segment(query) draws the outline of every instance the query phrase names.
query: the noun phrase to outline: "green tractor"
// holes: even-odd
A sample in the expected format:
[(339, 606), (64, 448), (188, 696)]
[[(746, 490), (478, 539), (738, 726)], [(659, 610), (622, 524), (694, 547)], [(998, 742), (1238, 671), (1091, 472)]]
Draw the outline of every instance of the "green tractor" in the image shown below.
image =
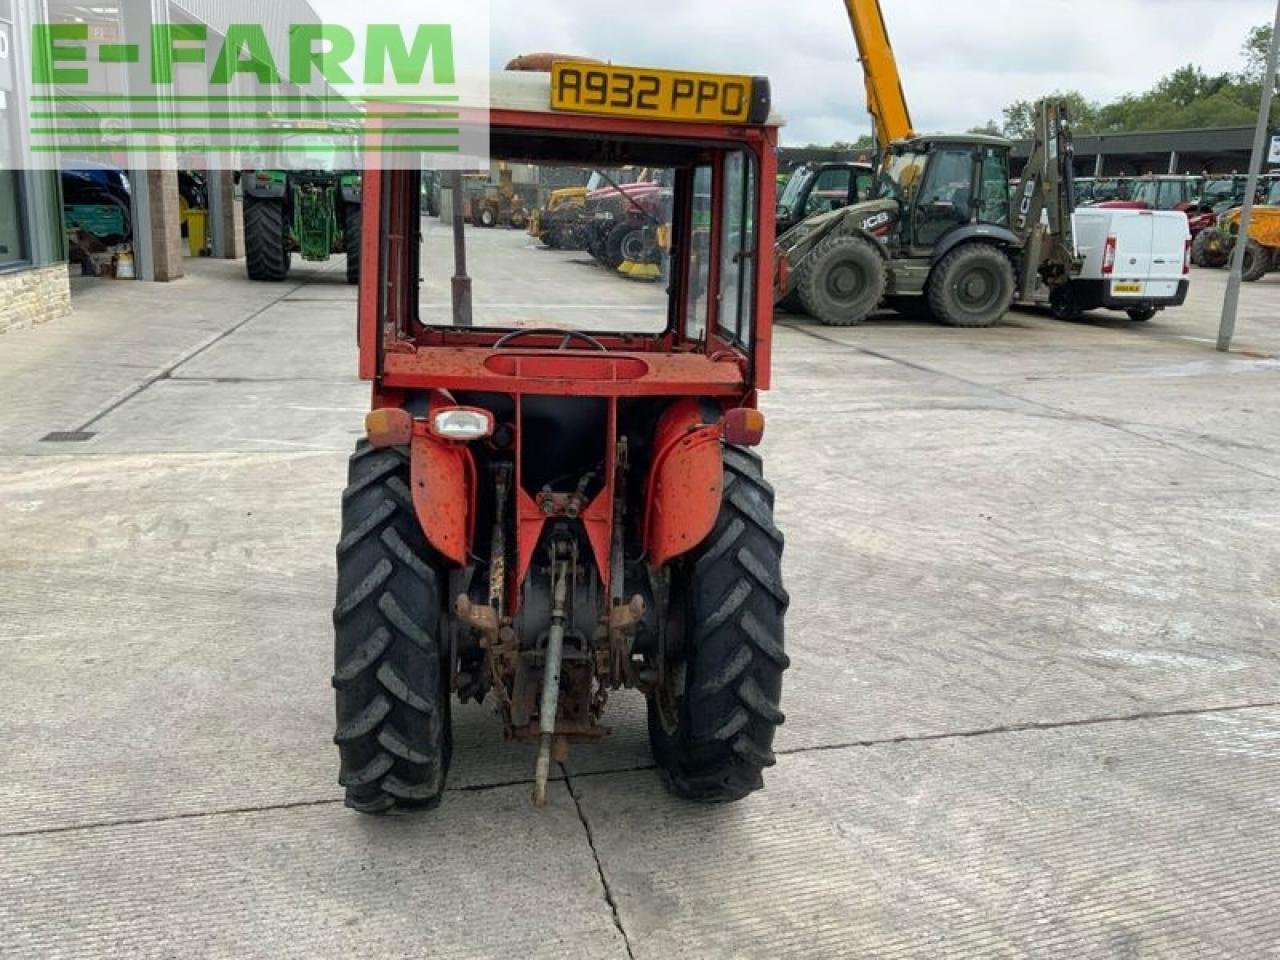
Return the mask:
[(254, 170), (243, 172), (241, 181), (244, 203), (244, 228), (248, 276), (254, 281), (279, 282), (287, 279), (293, 252), (299, 252), (305, 261), (325, 262), (334, 254), (346, 253), (346, 282), (358, 285), (360, 272), (361, 225), (361, 176), (355, 172)]

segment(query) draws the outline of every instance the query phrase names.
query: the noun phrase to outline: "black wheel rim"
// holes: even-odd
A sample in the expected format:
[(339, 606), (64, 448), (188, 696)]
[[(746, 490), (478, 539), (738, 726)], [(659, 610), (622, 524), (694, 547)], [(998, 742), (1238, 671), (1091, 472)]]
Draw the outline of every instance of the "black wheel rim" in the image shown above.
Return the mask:
[(639, 231), (635, 231), (623, 237), (622, 252), (624, 262), (636, 262), (643, 258), (645, 245), (643, 234)]
[(844, 260), (836, 263), (826, 277), (825, 288), (831, 299), (843, 304), (851, 303), (857, 300), (867, 287), (867, 275), (862, 265), (856, 261)]
[(985, 313), (998, 305), (1001, 294), (1001, 285), (999, 276), (993, 268), (981, 263), (966, 270), (957, 280), (955, 286), (956, 299), (962, 310), (971, 314)]

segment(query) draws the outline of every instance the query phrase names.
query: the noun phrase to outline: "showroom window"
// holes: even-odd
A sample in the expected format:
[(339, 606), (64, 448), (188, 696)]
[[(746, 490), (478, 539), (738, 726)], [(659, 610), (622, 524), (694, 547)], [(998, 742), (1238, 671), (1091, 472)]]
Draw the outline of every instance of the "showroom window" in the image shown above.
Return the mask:
[(0, 270), (28, 259), (22, 208), (22, 174), (16, 169), (19, 155), (14, 129), (16, 104), (13, 91), (12, 52), (10, 45), (12, 33), (12, 12), (10, 0), (0, 0)]

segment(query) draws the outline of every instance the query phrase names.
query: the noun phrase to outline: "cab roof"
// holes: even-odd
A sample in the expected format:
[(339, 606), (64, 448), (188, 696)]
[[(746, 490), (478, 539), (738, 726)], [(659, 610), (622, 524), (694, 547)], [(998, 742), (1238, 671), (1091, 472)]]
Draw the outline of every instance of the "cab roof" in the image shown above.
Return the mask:
[(1002, 137), (984, 134), (921, 134), (909, 139), (895, 142), (893, 148), (899, 150), (920, 150), (932, 144), (946, 144), (987, 146), (1011, 150), (1014, 142)]

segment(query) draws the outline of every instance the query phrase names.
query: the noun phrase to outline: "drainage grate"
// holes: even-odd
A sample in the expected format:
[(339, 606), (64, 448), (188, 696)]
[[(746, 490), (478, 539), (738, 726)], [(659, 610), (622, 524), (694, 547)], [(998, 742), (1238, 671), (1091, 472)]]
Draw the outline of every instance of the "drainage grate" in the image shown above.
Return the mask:
[(40, 442), (45, 443), (84, 443), (90, 441), (97, 435), (95, 432), (77, 431), (71, 431), (67, 432), (53, 432), (43, 437)]

